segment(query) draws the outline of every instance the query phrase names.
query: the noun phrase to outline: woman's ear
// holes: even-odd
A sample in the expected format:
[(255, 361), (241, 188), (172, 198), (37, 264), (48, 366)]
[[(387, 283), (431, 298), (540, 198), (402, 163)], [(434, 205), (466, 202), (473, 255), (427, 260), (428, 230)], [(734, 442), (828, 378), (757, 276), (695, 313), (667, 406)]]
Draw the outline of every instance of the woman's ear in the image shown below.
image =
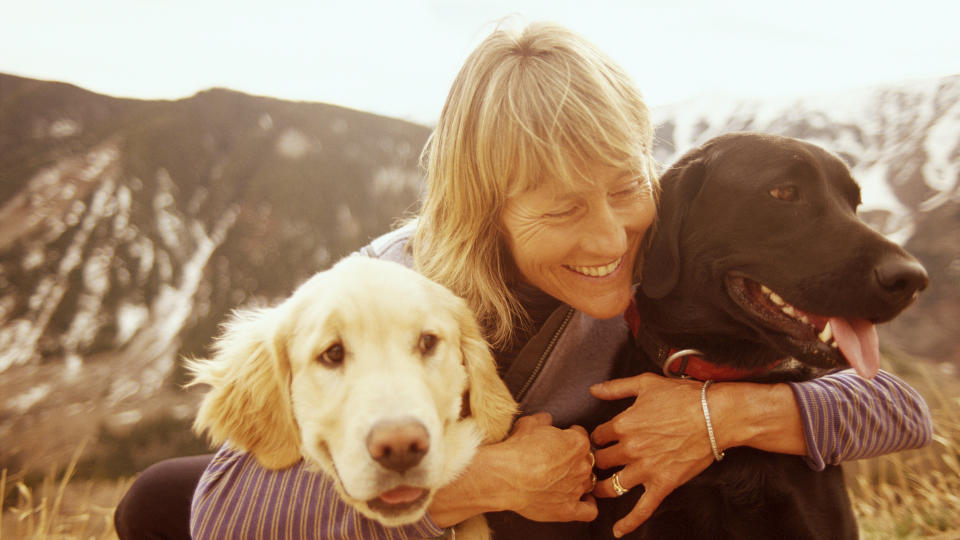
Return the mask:
[(662, 298), (671, 292), (678, 282), (682, 268), (680, 257), (681, 230), (687, 214), (703, 183), (705, 175), (705, 167), (698, 154), (689, 155), (667, 170), (660, 179), (661, 195), (658, 207), (658, 218), (651, 232), (653, 236), (649, 246), (644, 253), (640, 285), (644, 294), (651, 298)]
[(280, 307), (238, 312), (225, 324), (223, 333), (215, 343), (215, 353), (210, 360), (189, 360), (186, 365), (195, 378), (188, 385), (206, 384), (212, 387), (203, 399), (194, 424), (194, 430), (198, 433), (206, 432), (213, 444), (226, 443), (252, 453), (265, 468), (279, 469), (291, 466), (301, 459), (299, 430), (293, 414), (290, 393), (290, 364), (283, 345), (282, 325), (279, 319)]
[(467, 385), (469, 413), (483, 433), (486, 442), (496, 442), (502, 440), (508, 433), (517, 410), (517, 405), (502, 379), (498, 375), (494, 358), (481, 334), (474, 315), (465, 302), (457, 298), (456, 315), (459, 323), (461, 336), (460, 348), (462, 360), (467, 372), (468, 381)]

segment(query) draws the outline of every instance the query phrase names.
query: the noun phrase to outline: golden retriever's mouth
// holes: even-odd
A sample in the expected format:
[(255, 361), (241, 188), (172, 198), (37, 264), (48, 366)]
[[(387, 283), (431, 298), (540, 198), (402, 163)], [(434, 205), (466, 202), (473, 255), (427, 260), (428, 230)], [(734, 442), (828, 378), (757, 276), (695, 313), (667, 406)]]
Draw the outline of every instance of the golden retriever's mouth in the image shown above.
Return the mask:
[(370, 509), (379, 513), (385, 516), (392, 517), (419, 511), (427, 502), (430, 490), (423, 488), (408, 486), (401, 486), (380, 494), (378, 497), (367, 501), (367, 505)]
[(825, 367), (851, 365), (862, 377), (869, 378), (875, 376), (878, 369), (879, 348), (874, 325), (867, 320), (820, 315), (804, 311), (788, 302), (781, 296), (763, 284), (741, 275), (728, 274), (725, 278), (728, 295), (746, 314), (766, 328), (783, 335), (786, 347), (794, 357), (809, 364)]

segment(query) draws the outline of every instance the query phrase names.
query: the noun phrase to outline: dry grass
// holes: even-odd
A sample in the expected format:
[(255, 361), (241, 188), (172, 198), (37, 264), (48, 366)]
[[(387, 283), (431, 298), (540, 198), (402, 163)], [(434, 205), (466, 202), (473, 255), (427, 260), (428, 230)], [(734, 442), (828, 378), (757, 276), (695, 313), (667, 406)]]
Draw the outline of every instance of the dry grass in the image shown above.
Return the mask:
[[(935, 425), (934, 443), (925, 448), (852, 463), (847, 466), (848, 483), (855, 511), (859, 520), (862, 538), (882, 540), (923, 538), (960, 539), (960, 380), (937, 373), (935, 368), (925, 366), (914, 371), (916, 376), (904, 377), (923, 394), (931, 408)], [(85, 482), (72, 477), (83, 450), (82, 444), (58, 479), (55, 467), (50, 469), (39, 486), (30, 487), (16, 477), (9, 477), (5, 469), (0, 477), (0, 493), (7, 496), (0, 507), (0, 540), (9, 539), (61, 540), (116, 539), (112, 521), (113, 510), (130, 483), (131, 479), (120, 479), (113, 482)]]
[(881, 540), (923, 538), (960, 539), (960, 381), (930, 365), (913, 363), (922, 367), (914, 370), (917, 376), (905, 377), (924, 397), (931, 409), (934, 425), (934, 440), (928, 447), (856, 462), (846, 465), (848, 486), (861, 529), (861, 538)]
[[(73, 478), (76, 467), (86, 445), (81, 443), (67, 467), (58, 478), (55, 464), (44, 477), (40, 485), (31, 488), (21, 479), (8, 477), (8, 471), (4, 469), (0, 474), (0, 518), (0, 539), (62, 540), (117, 539), (112, 520), (114, 508), (130, 484), (130, 480), (123, 479), (112, 482), (79, 481)], [(10, 506), (6, 506), (7, 498), (17, 500)]]

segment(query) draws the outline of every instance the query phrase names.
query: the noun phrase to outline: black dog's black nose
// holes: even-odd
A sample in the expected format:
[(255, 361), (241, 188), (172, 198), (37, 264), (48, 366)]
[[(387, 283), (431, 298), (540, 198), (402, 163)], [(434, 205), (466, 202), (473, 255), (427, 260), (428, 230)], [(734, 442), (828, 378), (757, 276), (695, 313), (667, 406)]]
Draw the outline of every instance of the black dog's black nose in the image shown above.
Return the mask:
[(427, 453), (430, 445), (428, 432), (425, 426), (414, 418), (405, 418), (400, 420), (382, 421), (375, 424), (369, 433), (366, 440), (368, 451), (373, 459), (384, 467), (401, 473), (417, 465)]
[(911, 301), (916, 294), (927, 287), (929, 280), (928, 274), (921, 264), (912, 258), (890, 257), (878, 264), (874, 269), (877, 281), (881, 287), (884, 295), (889, 302), (898, 304)]

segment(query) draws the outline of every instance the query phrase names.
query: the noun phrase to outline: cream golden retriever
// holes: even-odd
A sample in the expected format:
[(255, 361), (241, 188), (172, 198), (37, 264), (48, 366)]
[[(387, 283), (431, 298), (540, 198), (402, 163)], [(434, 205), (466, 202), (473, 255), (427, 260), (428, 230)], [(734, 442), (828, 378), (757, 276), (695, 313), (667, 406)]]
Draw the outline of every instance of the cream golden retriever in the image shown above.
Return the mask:
[[(266, 469), (283, 469), (304, 460), (335, 480), (340, 496), (366, 516), (391, 526), (414, 522), (423, 516), (437, 489), (452, 481), (470, 461), (479, 444), (501, 440), (509, 430), (517, 406), (498, 375), (492, 357), (467, 304), (443, 287), (398, 264), (355, 255), (312, 277), (277, 307), (237, 312), (216, 341), (212, 359), (188, 361), (194, 384), (210, 385), (193, 427), (200, 433), (206, 432), (214, 444), (225, 443), (254, 455)], [(486, 527), (481, 517), (464, 523), (459, 535), (485, 535)]]

